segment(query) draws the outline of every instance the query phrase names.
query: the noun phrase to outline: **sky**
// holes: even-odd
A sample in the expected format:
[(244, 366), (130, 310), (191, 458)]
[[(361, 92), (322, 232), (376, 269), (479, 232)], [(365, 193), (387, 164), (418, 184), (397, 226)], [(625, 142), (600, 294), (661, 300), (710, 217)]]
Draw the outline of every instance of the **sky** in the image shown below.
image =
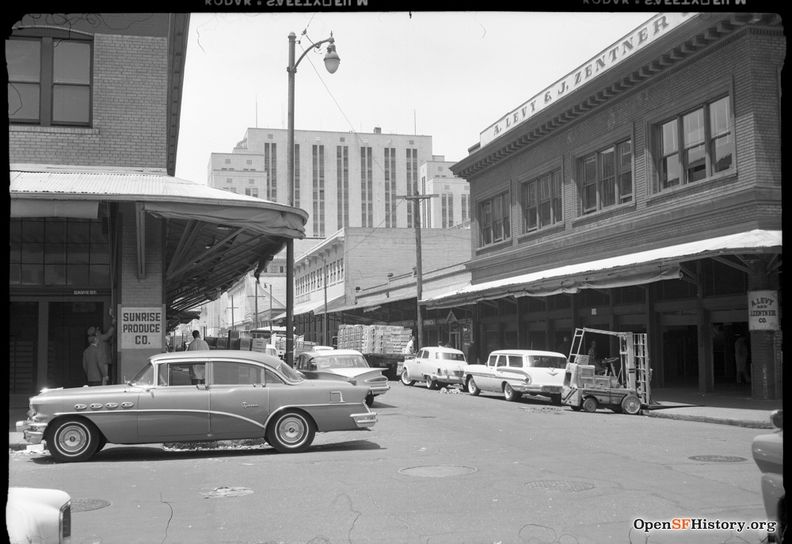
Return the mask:
[(336, 74), (328, 74), (323, 63), (325, 48), (310, 51), (299, 65), (295, 79), (295, 129), (370, 133), (378, 126), (385, 133), (432, 135), (433, 155), (443, 155), (447, 161), (460, 161), (489, 125), (635, 29), (655, 14), (651, 12), (422, 12), (339, 13), (308, 12), (302, 13), (192, 13), (185, 68), (176, 177), (206, 184), (210, 153), (229, 153), (250, 128), (287, 128), (288, 54), (288, 34), (293, 31), (298, 37), (297, 56), (332, 33), (341, 62)]

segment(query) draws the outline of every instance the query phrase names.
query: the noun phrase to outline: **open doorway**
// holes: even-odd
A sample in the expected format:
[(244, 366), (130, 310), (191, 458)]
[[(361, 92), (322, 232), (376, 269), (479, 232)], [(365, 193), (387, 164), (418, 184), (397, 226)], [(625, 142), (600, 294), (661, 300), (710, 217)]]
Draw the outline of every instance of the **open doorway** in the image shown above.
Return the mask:
[[(750, 394), (750, 372), (751, 368), (750, 351), (750, 336), (747, 322), (730, 322), (728, 323), (714, 323), (712, 339), (713, 359), (713, 368), (715, 387), (720, 390), (742, 390), (745, 394)], [(742, 377), (738, 375), (738, 366), (736, 354), (739, 342), (743, 344), (742, 348), (746, 352), (745, 368), (746, 372)]]
[(664, 382), (666, 386), (696, 386), (698, 382), (698, 363), (697, 328), (695, 325), (669, 326), (664, 329), (662, 340)]

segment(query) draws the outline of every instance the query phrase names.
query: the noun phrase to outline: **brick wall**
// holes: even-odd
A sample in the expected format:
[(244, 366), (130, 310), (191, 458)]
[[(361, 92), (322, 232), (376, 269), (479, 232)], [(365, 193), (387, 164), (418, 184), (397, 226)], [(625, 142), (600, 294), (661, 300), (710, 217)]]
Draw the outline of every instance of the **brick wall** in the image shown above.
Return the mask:
[(36, 163), (45, 164), (166, 168), (167, 47), (167, 38), (107, 35), (97, 34), (94, 41), (92, 105), (93, 123), (91, 128), (9, 126), (9, 157), (11, 163)]
[[(666, 72), (662, 72), (643, 85), (593, 111), (579, 121), (552, 134), (534, 146), (469, 179), (474, 203), (510, 188), (512, 196), (511, 220), (512, 241), (488, 248), (477, 248), (477, 231), (471, 230), (474, 260), (471, 269), (474, 282), (508, 276), (562, 263), (579, 262), (631, 250), (636, 251), (703, 238), (758, 228), (781, 228), (779, 72), (784, 60), (784, 39), (782, 35), (753, 30), (738, 34)], [(725, 93), (731, 95), (736, 146), (736, 169), (731, 174), (694, 183), (660, 194), (653, 192), (654, 168), (650, 154), (652, 126)], [(577, 183), (579, 158), (629, 137), (633, 143), (633, 202), (582, 217)], [(560, 167), (563, 181), (563, 225), (545, 231), (521, 236), (519, 208), (519, 184)]]

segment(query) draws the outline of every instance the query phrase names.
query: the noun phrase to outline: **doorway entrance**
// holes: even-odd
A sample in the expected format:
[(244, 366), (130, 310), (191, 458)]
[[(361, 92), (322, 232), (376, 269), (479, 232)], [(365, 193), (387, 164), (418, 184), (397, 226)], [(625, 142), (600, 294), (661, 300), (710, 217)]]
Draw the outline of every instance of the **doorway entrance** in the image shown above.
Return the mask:
[(662, 346), (664, 377), (665, 386), (696, 386), (698, 382), (698, 363), (697, 328), (694, 324), (683, 326), (667, 326), (663, 332)]

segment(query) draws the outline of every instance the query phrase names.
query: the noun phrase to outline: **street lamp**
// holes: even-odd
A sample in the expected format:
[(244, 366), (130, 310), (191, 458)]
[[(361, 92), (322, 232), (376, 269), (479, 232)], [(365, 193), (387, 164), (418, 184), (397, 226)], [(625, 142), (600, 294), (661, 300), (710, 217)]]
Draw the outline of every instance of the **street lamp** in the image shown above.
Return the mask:
[[(309, 51), (313, 49), (318, 50), (322, 44), (328, 43), (324, 62), (329, 73), (335, 73), (338, 68), (340, 60), (335, 47), (332, 32), (329, 38), (319, 41), (303, 52), (301, 56), (295, 61), (295, 52), (296, 36), (293, 32), (288, 35), (289, 44), (288, 85), (288, 103), (287, 158), (288, 204), (294, 207), (294, 147), (295, 143), (294, 130), (294, 101), (295, 75), (299, 64)], [(293, 238), (288, 238), (286, 244), (287, 255), (286, 278), (286, 344), (285, 349), (286, 363), (291, 366), (293, 362), (293, 352), (294, 342), (293, 319), (294, 290), (293, 286), (294, 266), (294, 242)]]

